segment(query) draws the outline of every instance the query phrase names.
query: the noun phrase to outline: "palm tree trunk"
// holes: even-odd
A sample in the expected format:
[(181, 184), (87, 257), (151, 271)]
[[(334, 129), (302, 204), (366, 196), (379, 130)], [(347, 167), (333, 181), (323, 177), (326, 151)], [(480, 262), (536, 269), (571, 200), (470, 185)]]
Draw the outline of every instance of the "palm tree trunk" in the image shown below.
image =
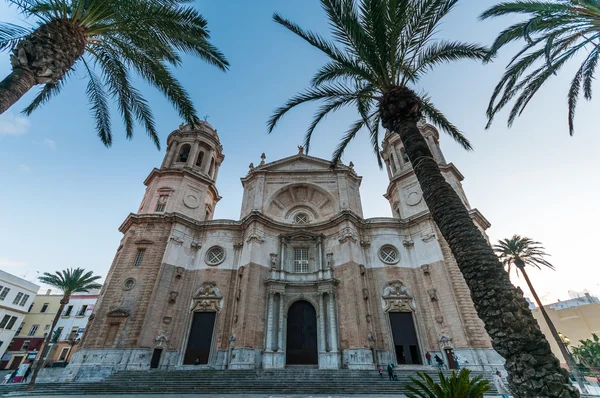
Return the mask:
[(564, 343), (560, 337), (554, 325), (546, 311), (537, 294), (528, 276), (524, 266), (519, 266), (518, 264), (519, 269), (522, 273), (538, 307), (540, 310), (549, 328), (551, 333), (557, 344), (570, 370), (573, 374), (577, 382), (579, 387), (583, 393), (587, 392), (583, 384), (581, 373), (571, 354), (567, 349)]
[(44, 352), (45, 348), (50, 342), (55, 328), (57, 323), (60, 318), (63, 311), (65, 305), (68, 304), (70, 297), (69, 295), (64, 295), (60, 302), (59, 308), (55, 316), (49, 332), (40, 348), (40, 355), (39, 359), (36, 359), (33, 366), (33, 371), (31, 376), (31, 380), (26, 390), (33, 390), (38, 374), (42, 367), (45, 362), (47, 355), (45, 357)]
[(456, 192), (445, 180), (416, 124), (421, 117), (419, 101), (415, 93), (404, 87), (394, 87), (386, 92), (380, 102), (380, 111), (383, 127), (399, 134), (423, 192), (423, 196), (433, 218), (450, 248), (470, 290), (477, 313), (484, 323), (495, 350), (505, 358), (509, 384), (515, 395), (522, 398), (559, 397), (563, 398), (580, 397), (577, 389), (569, 383), (568, 376), (553, 353), (530, 310), (522, 292), (512, 285), (507, 274), (482, 233), (474, 224), (465, 206)]
[(87, 42), (85, 34), (85, 29), (76, 22), (63, 19), (53, 19), (41, 25), (34, 31), (19, 41), (12, 51), (11, 62), (14, 71), (0, 83), (0, 114), (2, 114), (23, 96), (29, 90), (35, 85), (49, 83), (56, 84), (74, 65), (84, 54)]
[(37, 84), (35, 76), (31, 71), (23, 68), (17, 68), (2, 81), (0, 83), (0, 115), (8, 109), (15, 103), (33, 87)]

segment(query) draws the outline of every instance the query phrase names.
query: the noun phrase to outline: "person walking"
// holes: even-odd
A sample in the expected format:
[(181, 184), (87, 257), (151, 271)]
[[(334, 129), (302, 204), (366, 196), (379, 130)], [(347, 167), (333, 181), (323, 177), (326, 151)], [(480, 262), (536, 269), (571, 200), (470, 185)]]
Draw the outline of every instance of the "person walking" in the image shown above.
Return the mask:
[(381, 378), (382, 380), (384, 376), (383, 375), (383, 369), (381, 365), (378, 365), (378, 371)]
[(460, 367), (459, 360), (458, 356), (454, 353), (453, 352), (453, 357), (455, 364), (456, 370), (460, 371)]
[(443, 368), (444, 370), (444, 363), (441, 357), (438, 357), (440, 356), (436, 354), (435, 357), (436, 363), (437, 361), (438, 369), (442, 370)]
[(394, 375), (394, 367), (393, 363), (389, 363), (391, 364), (388, 364), (387, 369), (389, 380), (389, 381), (393, 381)]
[(428, 350), (425, 355), (427, 362), (428, 366), (431, 366), (431, 358), (432, 358), (430, 353), (429, 352)]
[(502, 378), (502, 373), (498, 370), (494, 376), (493, 381), (494, 384), (498, 392), (502, 397), (503, 398), (509, 398), (510, 392), (510, 391), (504, 382)]
[(17, 374), (18, 370), (19, 369), (15, 369), (10, 375), (9, 380), (8, 378), (7, 384), (8, 384), (12, 383)]
[(28, 378), (32, 371), (31, 367), (30, 365), (27, 369), (21, 382), (26, 383), (24, 382), (28, 382)]

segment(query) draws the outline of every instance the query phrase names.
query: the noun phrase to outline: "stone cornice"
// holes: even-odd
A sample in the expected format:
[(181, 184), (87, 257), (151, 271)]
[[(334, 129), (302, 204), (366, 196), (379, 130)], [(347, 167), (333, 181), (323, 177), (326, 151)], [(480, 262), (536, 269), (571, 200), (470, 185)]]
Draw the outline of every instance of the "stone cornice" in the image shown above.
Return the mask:
[[(303, 154), (297, 154), (272, 162), (257, 166), (250, 170), (246, 176), (241, 178), (243, 186), (260, 175), (264, 175), (268, 173), (277, 174), (292, 174), (296, 175), (301, 174), (308, 174), (312, 175), (317, 174), (329, 173), (333, 176), (340, 174), (345, 174), (360, 185), (362, 177), (357, 175), (354, 169), (348, 166), (341, 164), (334, 169), (329, 168), (331, 164), (329, 161), (319, 158)], [(305, 160), (317, 164), (322, 165), (323, 169), (277, 170), (272, 170), (272, 169), (298, 160)]]
[[(415, 175), (412, 167), (396, 175), (391, 179), (386, 192), (383, 196), (389, 200), (391, 196), (393, 187), (396, 183), (411, 177)], [(450, 171), (459, 181), (463, 181), (464, 177), (453, 163), (449, 163), (445, 164), (438, 164), (439, 169), (442, 173)]]
[(200, 180), (204, 183), (206, 183), (209, 189), (218, 202), (221, 198), (215, 185), (215, 181), (209, 178), (205, 175), (198, 173), (187, 167), (182, 168), (184, 169), (162, 169), (154, 168), (144, 182), (144, 186), (149, 186), (151, 182), (154, 178), (158, 176), (177, 175), (182, 175), (192, 177)]
[(491, 227), (491, 223), (486, 219), (478, 209), (472, 209), (468, 211), (472, 219), (478, 223), (483, 229), (484, 230), (486, 230)]

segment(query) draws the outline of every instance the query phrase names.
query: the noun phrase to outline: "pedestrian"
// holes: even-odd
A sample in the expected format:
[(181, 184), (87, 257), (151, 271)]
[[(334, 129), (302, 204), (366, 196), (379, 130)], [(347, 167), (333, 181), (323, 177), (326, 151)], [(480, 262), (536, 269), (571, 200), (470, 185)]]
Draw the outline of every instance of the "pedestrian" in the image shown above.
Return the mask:
[(198, 358), (197, 357), (193, 364), (194, 365), (199, 365), (200, 363), (200, 359)]
[(437, 354), (435, 356), (436, 363), (437, 361), (438, 369), (440, 369), (440, 370), (444, 368), (444, 363), (441, 357)]
[(460, 370), (459, 358), (458, 357), (455, 353), (453, 353), (453, 357), (455, 364), (456, 370)]
[(383, 369), (381, 365), (378, 365), (378, 371), (381, 378), (382, 380), (383, 378)]
[(502, 374), (498, 369), (493, 379), (494, 384), (498, 392), (501, 396), (503, 398), (509, 398), (510, 391), (504, 382), (502, 378)]
[(431, 358), (432, 358), (430, 353), (428, 352), (430, 351), (427, 351), (425, 356), (427, 361), (428, 366), (431, 366)]
[(29, 366), (26, 371), (22, 380), (22, 382), (27, 382), (28, 380), (28, 378), (32, 371), (31, 366)]
[(9, 380), (8, 378), (7, 384), (8, 384), (12, 383), (17, 374), (18, 370), (19, 369), (15, 369), (10, 375)]
[(389, 365), (388, 363), (387, 369), (389, 380), (389, 381), (393, 381), (394, 373), (394, 366), (391, 362)]
[(2, 383), (3, 384), (8, 384), (8, 380), (10, 379), (11, 375), (10, 373), (9, 373), (5, 375), (3, 380)]

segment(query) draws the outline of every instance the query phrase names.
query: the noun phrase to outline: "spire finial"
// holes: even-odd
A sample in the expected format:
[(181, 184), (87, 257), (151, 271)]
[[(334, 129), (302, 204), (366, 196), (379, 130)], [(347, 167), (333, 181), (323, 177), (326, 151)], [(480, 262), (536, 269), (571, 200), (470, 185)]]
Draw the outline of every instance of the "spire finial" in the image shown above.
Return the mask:
[(265, 163), (266, 156), (265, 153), (262, 153), (261, 156), (261, 160), (260, 165), (264, 165)]

